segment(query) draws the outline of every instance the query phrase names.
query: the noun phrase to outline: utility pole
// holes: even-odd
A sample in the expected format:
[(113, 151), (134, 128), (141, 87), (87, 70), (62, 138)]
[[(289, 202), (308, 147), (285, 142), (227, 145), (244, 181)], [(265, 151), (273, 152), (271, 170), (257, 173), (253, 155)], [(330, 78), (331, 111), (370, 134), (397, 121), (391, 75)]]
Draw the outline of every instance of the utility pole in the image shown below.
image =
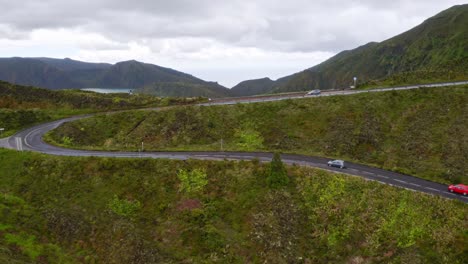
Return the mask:
[(224, 151), (223, 148), (223, 144), (226, 126), (225, 123), (225, 114), (226, 113), (222, 112), (222, 126), (223, 124), (221, 131), (221, 149), (222, 153)]

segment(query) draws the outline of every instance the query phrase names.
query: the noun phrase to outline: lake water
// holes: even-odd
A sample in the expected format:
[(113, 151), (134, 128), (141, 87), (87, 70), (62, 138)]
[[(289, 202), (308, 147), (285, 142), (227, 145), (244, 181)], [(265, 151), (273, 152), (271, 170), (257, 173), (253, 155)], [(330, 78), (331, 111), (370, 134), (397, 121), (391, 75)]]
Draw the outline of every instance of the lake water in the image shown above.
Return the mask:
[(128, 93), (135, 89), (125, 88), (85, 88), (80, 90), (89, 91), (106, 94), (111, 93)]

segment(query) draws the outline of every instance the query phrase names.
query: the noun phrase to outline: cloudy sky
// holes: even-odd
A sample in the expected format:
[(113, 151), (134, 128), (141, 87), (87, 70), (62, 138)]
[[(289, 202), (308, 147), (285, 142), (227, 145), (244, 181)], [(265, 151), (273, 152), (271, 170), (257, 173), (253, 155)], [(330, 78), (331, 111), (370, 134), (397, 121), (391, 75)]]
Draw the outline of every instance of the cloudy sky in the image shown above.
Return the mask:
[(40, 57), (69, 58), (93, 62), (115, 62), (133, 59), (172, 68), (189, 73), (206, 80), (216, 81), (230, 88), (242, 80), (266, 77), (274, 79), (314, 66), (344, 49), (351, 49), (371, 41), (381, 41), (412, 28), (438, 12), (465, 1), (449, 0), (395, 0), (391, 1), (369, 0), (226, 0), (222, 1), (204, 0), (141, 0), (137, 1), (119, 0), (24, 0), (20, 1), (0, 0), (2, 11), (0, 18), (0, 57)]

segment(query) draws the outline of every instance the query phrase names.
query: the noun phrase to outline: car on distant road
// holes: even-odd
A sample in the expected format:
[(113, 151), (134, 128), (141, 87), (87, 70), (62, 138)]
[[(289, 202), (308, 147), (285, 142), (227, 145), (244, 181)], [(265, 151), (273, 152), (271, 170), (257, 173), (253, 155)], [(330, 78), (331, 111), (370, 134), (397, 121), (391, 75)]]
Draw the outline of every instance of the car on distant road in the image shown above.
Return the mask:
[(331, 160), (333, 161), (328, 161), (327, 165), (331, 167), (344, 168), (345, 168), (345, 164), (343, 160)]
[(449, 192), (461, 194), (465, 196), (468, 195), (468, 185), (460, 184), (456, 184), (458, 185), (450, 185), (448, 188), (448, 190)]
[(307, 95), (320, 95), (321, 94), (321, 90), (317, 89), (315, 90), (313, 90), (307, 93)]

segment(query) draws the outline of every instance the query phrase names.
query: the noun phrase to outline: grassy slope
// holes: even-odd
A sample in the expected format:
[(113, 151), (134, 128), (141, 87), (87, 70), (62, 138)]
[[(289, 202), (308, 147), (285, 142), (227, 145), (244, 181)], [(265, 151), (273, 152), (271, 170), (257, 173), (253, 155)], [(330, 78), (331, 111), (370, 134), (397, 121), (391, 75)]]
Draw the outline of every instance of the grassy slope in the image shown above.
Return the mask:
[[(256, 162), (217, 162), (55, 157), (37, 154), (0, 150), (0, 262), (5, 263), (27, 263), (31, 261), (59, 263), (75, 262), (140, 263), (164, 262), (169, 263), (193, 262), (224, 263), (269, 262), (286, 263), (389, 263), (426, 263), (459, 262), (466, 252), (468, 207), (460, 202), (412, 192), (357, 178), (333, 174), (319, 170), (296, 167), (288, 168), (290, 183), (286, 188), (270, 190), (265, 183), (266, 166)], [(188, 193), (181, 190), (181, 182), (176, 175), (180, 169), (205, 171), (208, 180), (207, 185), (197, 192)]]
[(121, 113), (114, 115), (101, 115), (88, 119), (66, 124), (51, 133), (49, 139), (63, 145), (64, 136), (69, 138), (67, 147), (115, 150), (125, 149), (136, 151), (143, 140), (146, 150), (220, 150), (220, 140), (224, 140), (224, 150), (265, 151), (278, 151), (338, 157), (370, 164), (415, 175), (424, 178), (445, 183), (462, 181), (466, 182), (468, 169), (464, 159), (468, 154), (468, 143), (463, 135), (468, 132), (467, 86), (441, 88), (328, 97), (256, 104), (242, 104), (230, 106), (192, 107), (180, 108), (162, 112), (146, 112), (138, 111)]
[(200, 84), (201, 83), (168, 82), (157, 82), (136, 90), (141, 93), (148, 94), (157, 96), (184, 97), (188, 97), (199, 96), (216, 98), (223, 97), (227, 97), (230, 95), (230, 91), (216, 83), (211, 83), (207, 82)]
[(449, 82), (466, 81), (468, 78), (468, 72), (466, 76), (456, 74), (452, 72), (447, 71), (443, 71), (425, 70), (427, 71), (406, 72), (395, 74), (388, 77), (376, 80), (371, 80), (358, 85), (357, 89), (367, 89), (387, 87), (393, 87), (411, 85), (425, 84), (440, 83)]
[(8, 136), (23, 128), (36, 124), (62, 118), (68, 116), (100, 111), (129, 109), (191, 103), (202, 99), (200, 98), (186, 98), (188, 99), (162, 98), (138, 94), (134, 95), (122, 94), (101, 94), (76, 90), (54, 91), (31, 87), (16, 85), (0, 81), (0, 127), (7, 129), (0, 137), (4, 136)]

